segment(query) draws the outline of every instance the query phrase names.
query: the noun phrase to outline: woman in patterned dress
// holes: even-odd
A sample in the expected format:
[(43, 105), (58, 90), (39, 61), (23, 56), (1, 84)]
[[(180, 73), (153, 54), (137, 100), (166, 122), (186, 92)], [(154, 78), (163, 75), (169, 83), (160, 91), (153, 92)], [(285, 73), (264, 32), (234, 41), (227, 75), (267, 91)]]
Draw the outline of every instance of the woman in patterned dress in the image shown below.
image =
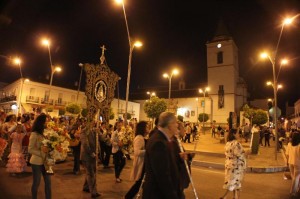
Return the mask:
[(233, 191), (233, 195), (235, 199), (239, 199), (240, 197), (240, 193), (241, 185), (246, 167), (245, 151), (244, 150), (242, 146), (238, 141), (236, 137), (237, 135), (237, 130), (235, 129), (231, 129), (228, 135), (227, 142), (225, 148), (225, 153), (226, 157), (225, 164), (225, 182), (223, 188), (227, 190), (226, 191), (225, 193), (221, 198), (221, 199), (225, 199), (229, 191)]

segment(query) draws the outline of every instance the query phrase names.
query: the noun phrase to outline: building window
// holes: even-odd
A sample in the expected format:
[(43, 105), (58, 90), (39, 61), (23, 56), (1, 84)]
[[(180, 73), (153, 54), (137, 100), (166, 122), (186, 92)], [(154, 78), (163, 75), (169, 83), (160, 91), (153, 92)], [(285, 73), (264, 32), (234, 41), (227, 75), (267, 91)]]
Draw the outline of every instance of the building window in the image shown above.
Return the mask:
[(35, 88), (30, 88), (29, 99), (33, 99), (35, 95)]
[(222, 64), (223, 62), (223, 52), (221, 51), (217, 53), (217, 64)]

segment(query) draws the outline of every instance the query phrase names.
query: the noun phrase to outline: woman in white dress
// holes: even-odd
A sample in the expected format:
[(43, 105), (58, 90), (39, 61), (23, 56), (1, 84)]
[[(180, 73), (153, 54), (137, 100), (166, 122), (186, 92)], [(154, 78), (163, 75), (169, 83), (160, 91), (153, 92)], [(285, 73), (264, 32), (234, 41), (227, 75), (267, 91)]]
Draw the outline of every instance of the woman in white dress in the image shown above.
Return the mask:
[(236, 129), (231, 129), (229, 132), (226, 145), (225, 146), (225, 153), (226, 157), (225, 164), (225, 181), (223, 187), (226, 191), (224, 195), (220, 199), (225, 199), (229, 191), (233, 191), (233, 195), (235, 199), (239, 199), (240, 198), (240, 194), (241, 184), (243, 179), (246, 166), (245, 152), (242, 146), (238, 141), (236, 137), (238, 133)]
[(134, 139), (133, 145), (134, 149), (134, 154), (133, 165), (130, 177), (130, 179), (135, 181), (135, 183), (127, 193), (125, 196), (125, 199), (133, 199), (138, 192), (142, 183), (145, 171), (144, 166), (145, 146), (145, 137), (149, 132), (149, 130), (148, 125), (146, 121), (142, 121), (137, 124), (135, 134), (136, 135)]

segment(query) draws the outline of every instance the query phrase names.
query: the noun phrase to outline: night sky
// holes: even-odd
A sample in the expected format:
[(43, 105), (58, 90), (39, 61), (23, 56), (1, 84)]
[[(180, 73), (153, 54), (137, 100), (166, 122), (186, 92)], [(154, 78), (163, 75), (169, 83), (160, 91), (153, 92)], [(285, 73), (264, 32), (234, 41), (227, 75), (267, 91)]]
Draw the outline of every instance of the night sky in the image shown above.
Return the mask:
[[(125, 6), (132, 39), (140, 39), (144, 45), (141, 49), (135, 49), (133, 53), (131, 83), (130, 91), (137, 92), (141, 89), (168, 89), (168, 82), (162, 78), (162, 73), (170, 71), (175, 65), (179, 66), (181, 74), (172, 80), (175, 89), (180, 79), (185, 79), (187, 88), (197, 88), (207, 82), (206, 57), (206, 42), (212, 39), (215, 33), (218, 21), (222, 18), (230, 33), (239, 49), (239, 56), (240, 74), (247, 82), (251, 98), (267, 98), (272, 97), (272, 89), (265, 86), (265, 82), (272, 79), (272, 69), (269, 61), (262, 62), (258, 58), (259, 52), (263, 49), (275, 49), (279, 35), (283, 18), (287, 16), (293, 16), (300, 13), (300, 0), (235, 0), (230, 1), (222, 0), (192, 0), (188, 1), (178, 0), (126, 0)], [(51, 52), (54, 65), (60, 64), (63, 68), (63, 72), (54, 76), (53, 85), (63, 86), (76, 89), (75, 82), (79, 80), (80, 69), (77, 63), (98, 63), (101, 52), (100, 46), (105, 45), (107, 49), (106, 54), (106, 59), (110, 68), (121, 76), (120, 89), (121, 98), (125, 96), (129, 48), (123, 12), (121, 7), (115, 4), (114, 0), (17, 0), (0, 0), (0, 55), (10, 56), (19, 55), (23, 60), (22, 69), (24, 76), (36, 81), (48, 83), (46, 77), (50, 72), (50, 65), (47, 49), (40, 44), (41, 37), (48, 37), (51, 41)], [(300, 68), (300, 16), (293, 25), (285, 28), (278, 51), (278, 59), (285, 56), (292, 59), (288, 66), (282, 69), (278, 80), (285, 88), (278, 93), (280, 109), (287, 101), (292, 105), (300, 96)], [(12, 82), (20, 77), (19, 70), (0, 57), (0, 82)]]

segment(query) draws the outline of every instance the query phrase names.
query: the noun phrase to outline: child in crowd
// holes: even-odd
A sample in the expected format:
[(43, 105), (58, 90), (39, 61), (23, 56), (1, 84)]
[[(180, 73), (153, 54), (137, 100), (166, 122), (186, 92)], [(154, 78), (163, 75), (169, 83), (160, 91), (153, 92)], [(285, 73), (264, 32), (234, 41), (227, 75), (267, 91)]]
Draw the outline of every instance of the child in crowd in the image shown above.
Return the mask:
[(6, 166), (7, 167), (6, 171), (13, 174), (11, 175), (15, 175), (15, 173), (19, 173), (24, 172), (26, 166), (26, 162), (24, 156), (22, 152), (22, 141), (25, 135), (24, 130), (23, 132), (23, 127), (21, 123), (18, 123), (15, 130), (10, 136), (11, 140), (12, 138), (11, 152), (8, 157), (9, 158), (8, 162)]

